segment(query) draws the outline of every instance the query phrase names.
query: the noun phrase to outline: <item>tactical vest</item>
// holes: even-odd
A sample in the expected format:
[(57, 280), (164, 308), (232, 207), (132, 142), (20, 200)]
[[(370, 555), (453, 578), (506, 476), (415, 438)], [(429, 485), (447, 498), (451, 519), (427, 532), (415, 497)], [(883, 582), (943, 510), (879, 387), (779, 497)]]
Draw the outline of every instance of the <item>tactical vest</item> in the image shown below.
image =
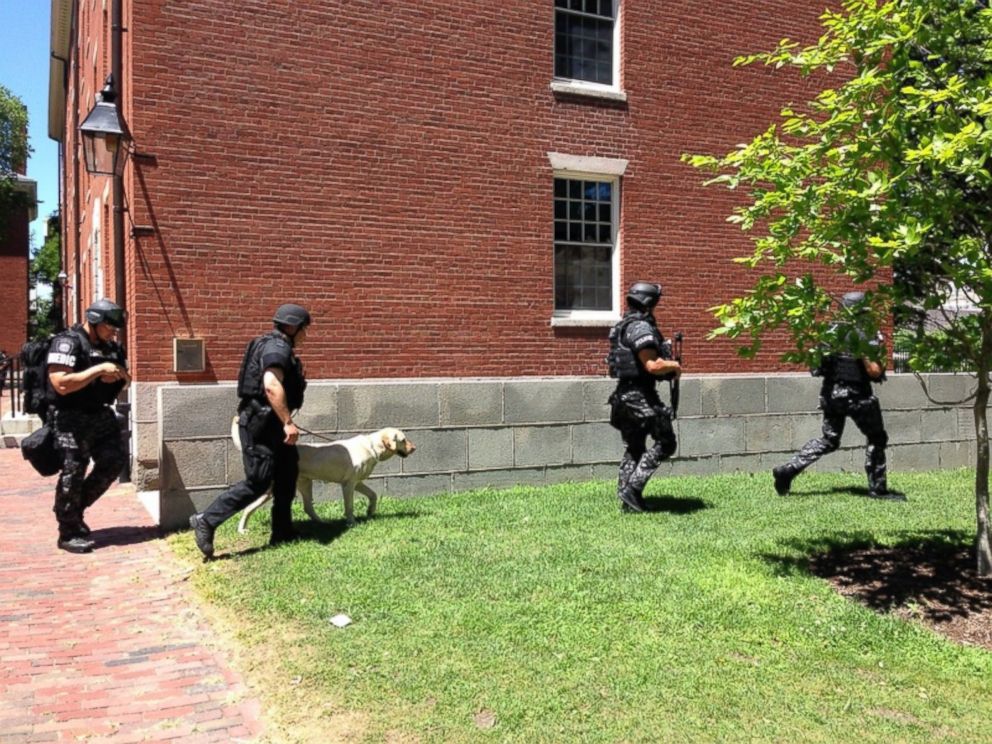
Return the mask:
[(865, 387), (869, 386), (870, 381), (861, 359), (848, 354), (838, 354), (833, 356), (831, 368), (833, 381), (846, 383)]
[(261, 399), (264, 403), (264, 393), (262, 387), (261, 352), (263, 345), (274, 332), (254, 338), (247, 344), (238, 375), (237, 394), (242, 400), (251, 399)]
[[(238, 377), (237, 394), (242, 401), (255, 400), (263, 404), (268, 403), (264, 390), (262, 360), (262, 354), (267, 343), (273, 339), (283, 339), (283, 335), (278, 331), (273, 331), (250, 340), (246, 347)], [(286, 394), (288, 409), (295, 410), (302, 406), (306, 385), (300, 361), (295, 355), (290, 354), (289, 369), (284, 370), (283, 386)]]
[(636, 356), (633, 351), (623, 343), (623, 336), (633, 317), (622, 320), (611, 328), (609, 335), (610, 350), (605, 360), (607, 364), (610, 377), (621, 380), (635, 380), (640, 376)]
[(607, 358), (612, 370), (616, 369), (616, 374), (610, 374), (622, 383), (632, 383), (638, 387), (654, 389), (660, 378), (646, 370), (638, 358), (637, 351), (627, 345), (625, 338), (630, 327), (634, 322), (641, 321), (648, 323), (651, 327), (659, 358), (671, 358), (670, 348), (650, 317), (637, 313), (628, 313), (610, 332), (611, 352)]
[[(112, 343), (96, 346), (92, 345), (84, 328), (80, 324), (54, 337), (48, 359), (48, 363), (71, 367), (72, 372), (80, 372), (108, 361), (123, 366), (125, 362), (123, 351), (119, 345)], [(52, 402), (56, 409), (69, 410), (95, 411), (106, 405), (112, 404), (125, 385), (123, 379), (108, 383), (96, 379), (85, 387), (65, 395), (54, 394)]]

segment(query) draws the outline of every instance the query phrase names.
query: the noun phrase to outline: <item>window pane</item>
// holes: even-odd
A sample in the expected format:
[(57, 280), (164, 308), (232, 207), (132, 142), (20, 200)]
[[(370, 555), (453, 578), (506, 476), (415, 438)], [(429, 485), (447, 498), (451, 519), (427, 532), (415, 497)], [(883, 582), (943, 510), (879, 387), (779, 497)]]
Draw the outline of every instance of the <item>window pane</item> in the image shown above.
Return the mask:
[[(557, 310), (612, 310), (613, 272), (612, 261), (614, 232), (611, 182), (573, 179), (555, 179), (556, 193), (567, 193), (567, 197), (556, 199), (554, 203), (555, 214), (554, 233), (555, 237), (554, 256), (555, 305)], [(567, 213), (567, 220), (560, 216)]]
[(613, 53), (613, 34), (612, 3), (608, 16), (599, 15), (602, 5), (598, 0), (586, 0), (582, 10), (593, 15), (580, 14), (563, 9), (556, 11), (555, 28), (555, 76), (612, 85)]
[(610, 310), (612, 305), (610, 259), (611, 247), (577, 246), (567, 246), (555, 245), (555, 308), (565, 310)]

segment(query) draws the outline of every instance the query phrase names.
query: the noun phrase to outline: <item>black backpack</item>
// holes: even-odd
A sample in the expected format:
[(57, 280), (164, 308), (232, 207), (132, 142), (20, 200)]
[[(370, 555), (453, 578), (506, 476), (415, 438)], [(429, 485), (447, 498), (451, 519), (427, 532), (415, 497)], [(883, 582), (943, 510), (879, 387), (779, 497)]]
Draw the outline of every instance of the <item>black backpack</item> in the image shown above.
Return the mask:
[(44, 416), (54, 397), (47, 375), (47, 359), (51, 342), (53, 337), (51, 336), (46, 339), (26, 342), (21, 348), (20, 357), (22, 376), (23, 410), (27, 413), (38, 414)]

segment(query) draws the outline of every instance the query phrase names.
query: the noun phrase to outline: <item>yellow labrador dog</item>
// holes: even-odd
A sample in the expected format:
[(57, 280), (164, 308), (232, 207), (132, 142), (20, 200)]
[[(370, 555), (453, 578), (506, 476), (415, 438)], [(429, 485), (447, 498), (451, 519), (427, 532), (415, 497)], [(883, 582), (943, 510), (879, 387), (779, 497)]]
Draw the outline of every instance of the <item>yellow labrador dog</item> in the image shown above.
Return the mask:
[[(370, 476), (377, 464), (397, 455), (404, 458), (412, 454), (417, 449), (401, 430), (394, 428), (385, 428), (373, 433), (319, 444), (298, 444), (299, 458), (299, 473), (296, 490), (301, 495), (305, 512), (313, 521), (324, 522), (315, 511), (313, 501), (313, 480), (337, 483), (341, 486), (346, 520), (349, 525), (354, 525), (354, 494), (356, 490), (368, 498), (367, 516), (372, 517), (376, 510), (378, 495), (362, 481)], [(243, 510), (238, 527), (239, 533), (245, 533), (248, 521), (253, 513), (272, 497), (269, 491)], [(240, 451), (237, 416), (232, 423), (232, 438)]]

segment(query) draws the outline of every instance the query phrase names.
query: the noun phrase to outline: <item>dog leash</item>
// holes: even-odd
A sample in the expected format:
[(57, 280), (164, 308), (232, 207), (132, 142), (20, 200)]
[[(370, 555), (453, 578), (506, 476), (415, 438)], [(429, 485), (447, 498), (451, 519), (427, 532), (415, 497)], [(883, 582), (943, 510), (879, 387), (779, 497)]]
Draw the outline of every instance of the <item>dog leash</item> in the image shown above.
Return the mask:
[(337, 441), (330, 438), (314, 432), (310, 430), (300, 426), (296, 423), (296, 428), (301, 432), (310, 435), (328, 442)]

